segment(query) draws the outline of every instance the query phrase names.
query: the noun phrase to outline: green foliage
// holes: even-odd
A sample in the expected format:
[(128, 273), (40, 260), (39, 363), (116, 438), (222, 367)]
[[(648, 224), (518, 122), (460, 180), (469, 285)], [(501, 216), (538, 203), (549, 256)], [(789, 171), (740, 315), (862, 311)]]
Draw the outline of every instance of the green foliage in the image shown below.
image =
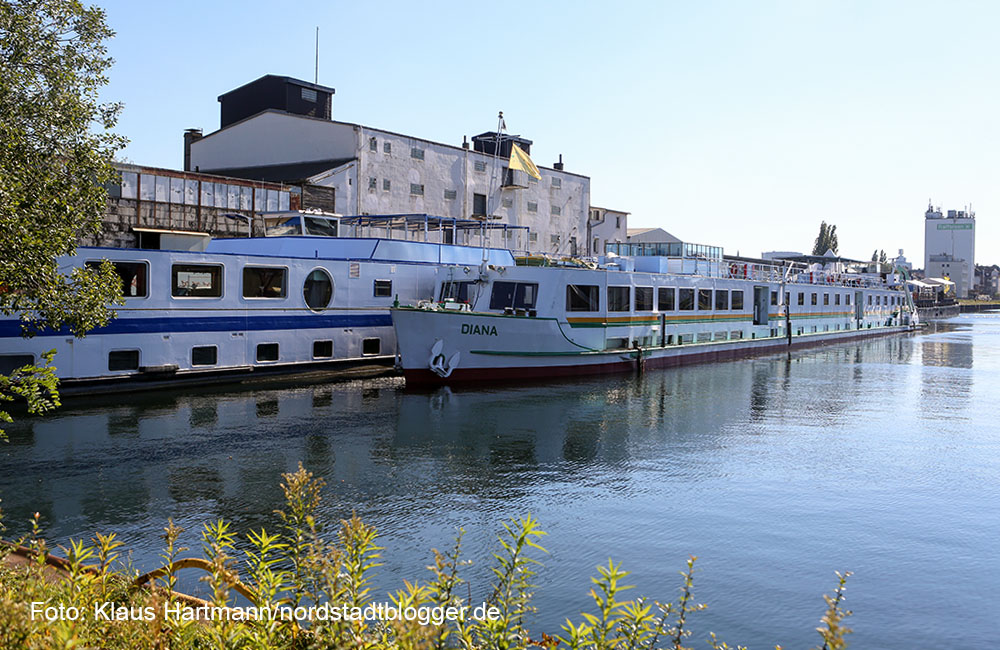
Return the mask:
[(812, 255), (824, 255), (828, 250), (832, 250), (835, 254), (839, 254), (839, 245), (836, 230), (836, 225), (827, 225), (824, 220), (821, 223), (819, 234), (814, 243)]
[[(188, 650), (204, 648), (405, 650), (566, 648), (586, 650), (688, 650), (693, 633), (690, 616), (706, 607), (693, 599), (695, 557), (689, 557), (676, 601), (663, 603), (643, 598), (626, 599), (628, 572), (610, 559), (591, 580), (594, 608), (575, 623), (567, 619), (560, 636), (531, 635), (526, 625), (531, 603), (543, 532), (531, 516), (504, 523), (492, 567), (493, 582), (485, 602), (494, 614), (484, 618), (471, 615), (478, 604), (460, 575), (462, 531), (450, 552), (435, 554), (429, 581), (408, 583), (389, 596), (392, 607), (468, 611), (464, 618), (395, 618), (376, 621), (317, 619), (304, 623), (286, 618), (262, 617), (242, 621), (221, 617), (196, 620), (164, 615), (164, 606), (190, 607), (190, 598), (172, 592), (179, 566), (200, 566), (205, 572), (212, 606), (232, 609), (236, 591), (259, 609), (321, 605), (347, 610), (374, 606), (372, 579), (381, 555), (376, 531), (354, 515), (341, 523), (333, 540), (325, 540), (315, 519), (323, 483), (299, 465), (298, 471), (283, 475), (286, 504), (281, 512), (282, 532), (251, 531), (241, 544), (227, 521), (206, 523), (202, 532), (202, 558), (177, 559), (186, 550), (176, 544), (182, 531), (170, 521), (165, 530), (164, 568), (135, 580), (118, 567), (121, 543), (112, 535), (96, 535), (89, 544), (74, 539), (63, 552), (67, 560), (64, 580), (53, 580), (37, 514), (32, 520), (31, 533), (17, 542), (32, 548), (32, 561), (25, 567), (12, 567), (1, 562), (7, 549), (0, 544), (0, 648), (154, 648)], [(150, 611), (148, 619), (105, 621), (85, 613), (77, 620), (32, 620), (29, 609), (31, 601), (78, 607), (86, 613), (108, 600), (133, 612)], [(833, 596), (824, 596), (828, 607), (817, 629), (823, 640), (822, 650), (843, 650), (849, 629), (842, 622), (851, 613), (841, 608), (847, 574), (838, 574), (839, 584)], [(703, 640), (716, 650), (731, 648), (711, 634)], [(161, 578), (157, 586), (148, 587), (148, 576)], [(247, 582), (240, 581), (239, 570), (246, 571)]]
[[(103, 43), (113, 35), (101, 9), (72, 0), (0, 0), (0, 231), (0, 315), (20, 317), (26, 336), (45, 328), (65, 327), (78, 336), (114, 317), (109, 307), (121, 294), (120, 280), (108, 262), (95, 269), (75, 269), (67, 274), (57, 266), (57, 257), (72, 254), (80, 237), (99, 228), (106, 198), (105, 184), (116, 177), (111, 160), (126, 140), (109, 132), (117, 121), (120, 105), (98, 103), (98, 91), (108, 82), (105, 74), (111, 63)], [(46, 395), (27, 404), (30, 411), (41, 412), (58, 404), (50, 357), (37, 372), (19, 372), (0, 388), (0, 396)]]

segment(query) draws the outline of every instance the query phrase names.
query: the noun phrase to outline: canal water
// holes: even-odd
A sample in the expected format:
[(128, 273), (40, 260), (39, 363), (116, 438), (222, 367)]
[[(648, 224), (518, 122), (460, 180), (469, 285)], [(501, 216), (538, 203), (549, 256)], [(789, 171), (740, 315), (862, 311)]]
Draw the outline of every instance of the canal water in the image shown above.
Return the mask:
[(711, 630), (730, 643), (798, 648), (818, 646), (817, 626), (837, 571), (853, 571), (847, 590), (854, 648), (991, 648), (1000, 604), (1000, 444), (996, 406), (1000, 391), (1000, 316), (982, 314), (958, 318), (915, 335), (889, 337), (768, 357), (592, 380), (464, 390), (408, 391), (399, 379), (269, 390), (193, 391), (120, 396), (104, 403), (72, 403), (45, 418), (23, 418), (9, 428), (10, 443), (0, 443), (0, 496), (10, 537), (25, 533), (31, 512), (40, 511), (48, 537), (56, 542), (113, 530), (125, 541), (139, 570), (154, 568), (168, 517), (186, 528), (185, 545), (198, 549), (198, 525), (223, 516), (240, 531), (277, 526), (280, 475), (301, 463), (328, 482), (320, 519), (331, 525), (354, 511), (380, 530), (385, 562), (376, 575), (381, 593), (426, 576), (432, 548), (449, 549), (457, 528), (465, 528), (466, 575), (474, 598), (488, 591), (490, 562), (501, 520), (532, 514), (547, 532), (531, 631), (554, 633), (565, 618), (591, 608), (590, 577), (610, 556), (630, 570), (634, 594), (673, 600), (687, 555), (698, 555), (695, 596), (710, 607), (692, 617), (696, 648)]

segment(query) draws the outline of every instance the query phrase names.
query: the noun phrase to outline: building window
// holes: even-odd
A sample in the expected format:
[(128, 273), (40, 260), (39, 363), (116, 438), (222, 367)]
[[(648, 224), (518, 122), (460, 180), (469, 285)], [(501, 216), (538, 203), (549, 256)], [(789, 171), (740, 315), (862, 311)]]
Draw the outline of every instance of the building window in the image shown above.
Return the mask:
[(173, 297), (208, 297), (215, 298), (222, 297), (223, 267), (216, 265), (184, 264), (173, 264), (172, 269), (172, 287), (171, 292)]
[(381, 341), (380, 338), (367, 338), (362, 340), (362, 355), (379, 355), (381, 351), (380, 346)]
[(502, 199), (502, 207), (507, 208), (511, 208), (513, 205), (513, 200), (514, 199), (506, 197)]
[[(123, 298), (135, 297), (146, 297), (148, 293), (148, 264), (144, 262), (112, 262), (115, 271), (121, 281)], [(98, 261), (88, 261), (85, 265), (91, 268), (99, 268), (102, 262)]]
[(410, 183), (410, 195), (422, 196), (424, 193), (424, 184), (418, 184)]
[(333, 340), (318, 340), (313, 342), (313, 351), (312, 355), (314, 359), (328, 359), (333, 357)]
[(527, 211), (533, 213), (537, 213), (538, 209), (538, 205), (537, 202), (529, 202), (531, 201), (527, 202)]
[(744, 307), (744, 290), (733, 290), (731, 293), (731, 310), (742, 310)]
[(630, 309), (630, 291), (631, 287), (625, 286), (608, 286), (608, 311), (621, 312), (628, 312)]
[(474, 170), (477, 172), (485, 172), (487, 168), (486, 162), (478, 160), (474, 161)]
[(373, 288), (373, 297), (392, 297), (392, 280), (375, 280)]
[(529, 235), (529, 242), (532, 243), (537, 243), (538, 239), (538, 234), (535, 232), (530, 232)]
[(616, 218), (616, 229), (620, 229), (621, 227), (621, 218), (622, 217), (618, 216)]
[(217, 346), (199, 346), (192, 348), (191, 359), (191, 366), (212, 366), (217, 365), (218, 350)]
[(599, 287), (590, 285), (567, 285), (566, 310), (574, 312), (594, 312), (599, 311)]
[(446, 189), (444, 192), (444, 200), (455, 200), (457, 197), (457, 190), (450, 190)]
[(333, 294), (333, 285), (329, 275), (324, 269), (314, 269), (306, 278), (303, 285), (303, 294), (305, 302), (310, 309), (317, 311), (321, 310), (328, 306), (331, 301)]
[(243, 268), (243, 298), (286, 298), (287, 270), (283, 268), (263, 267), (252, 267), (248, 266)]
[(386, 141), (383, 144), (383, 152), (386, 154), (391, 154), (392, 149), (391, 144), (390, 142)]
[(673, 311), (675, 308), (675, 288), (660, 287), (658, 290), (658, 311)]
[(263, 362), (277, 361), (279, 358), (279, 343), (263, 343), (256, 346), (256, 361)]
[(370, 177), (369, 180), (368, 185), (368, 189), (371, 191), (375, 191), (377, 188), (377, 178), (375, 177)]
[(301, 90), (301, 98), (302, 100), (315, 103), (318, 99), (317, 94), (317, 90), (303, 87)]
[(556, 189), (561, 188), (561, 179), (557, 177), (553, 177), (551, 180), (551, 187)]
[(679, 310), (690, 311), (694, 310), (694, 289), (688, 288), (681, 288), (679, 291)]
[(424, 150), (416, 147), (412, 147), (411, 150), (411, 158), (420, 160), (424, 160)]
[(559, 206), (554, 205), (552, 206), (551, 207), (551, 214), (554, 215), (561, 215), (561, 207)]
[(556, 247), (558, 247), (560, 243), (560, 235), (558, 234), (553, 234), (551, 235), (550, 236), (550, 242), (551, 246)]
[(724, 290), (717, 290), (715, 293), (715, 310), (729, 310), (729, 292)]
[(487, 215), (487, 204), (486, 195), (475, 193), (473, 195), (473, 215)]
[(370, 151), (377, 152), (378, 148), (377, 143), (377, 138), (375, 137), (371, 137), (369, 142), (370, 146)]
[(383, 182), (382, 187), (383, 191), (390, 191), (391, 189), (391, 183), (390, 179), (386, 178), (387, 179), (383, 179)]
[(653, 311), (653, 287), (635, 287), (634, 304), (634, 311)]
[(703, 311), (710, 311), (712, 308), (712, 289), (698, 289), (698, 310)]
[(502, 310), (507, 308), (520, 309), (534, 309), (537, 298), (537, 283), (494, 282), (492, 290), (489, 309), (494, 310)]
[(139, 367), (140, 351), (136, 349), (132, 350), (116, 350), (109, 352), (108, 359), (108, 371), (120, 371), (137, 370)]

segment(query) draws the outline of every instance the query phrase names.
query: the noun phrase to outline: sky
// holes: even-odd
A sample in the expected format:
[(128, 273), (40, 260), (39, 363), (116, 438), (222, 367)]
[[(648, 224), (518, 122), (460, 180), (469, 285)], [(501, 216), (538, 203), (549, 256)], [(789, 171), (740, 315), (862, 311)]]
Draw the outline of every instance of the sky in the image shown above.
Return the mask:
[(458, 145), (464, 137), (495, 129), (497, 112), (503, 110), (508, 131), (533, 140), (532, 159), (550, 167), (562, 153), (567, 170), (591, 177), (591, 204), (630, 212), (629, 227), (661, 227), (688, 242), (723, 246), (728, 254), (756, 255), (771, 250), (810, 252), (822, 220), (837, 226), (841, 255), (869, 260), (875, 248), (894, 256), (901, 247), (918, 268), (923, 265), (923, 215), (929, 201), (945, 210), (971, 208), (977, 212), (976, 263), (1000, 263), (1000, 186), (996, 185), (1000, 132), (1000, 49), (994, 45), (1000, 25), (1000, 2), (838, 1), (483, 2), (187, 2), (152, 3), (98, 0), (117, 35), (108, 45), (115, 62), (102, 98), (125, 103), (118, 131), (132, 140), (121, 157), (137, 164), (182, 169), (184, 128), (219, 128), (219, 95), (267, 73), (314, 80), (316, 28), (320, 27), (318, 83), (336, 88), (332, 118)]

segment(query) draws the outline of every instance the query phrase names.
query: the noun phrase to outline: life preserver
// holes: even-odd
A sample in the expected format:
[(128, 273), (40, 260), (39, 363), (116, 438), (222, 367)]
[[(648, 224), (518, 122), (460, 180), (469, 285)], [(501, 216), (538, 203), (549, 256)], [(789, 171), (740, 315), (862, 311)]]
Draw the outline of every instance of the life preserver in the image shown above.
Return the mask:
[(736, 278), (734, 277), (738, 277), (739, 268), (737, 264), (735, 263), (731, 263), (729, 268), (730, 276)]

